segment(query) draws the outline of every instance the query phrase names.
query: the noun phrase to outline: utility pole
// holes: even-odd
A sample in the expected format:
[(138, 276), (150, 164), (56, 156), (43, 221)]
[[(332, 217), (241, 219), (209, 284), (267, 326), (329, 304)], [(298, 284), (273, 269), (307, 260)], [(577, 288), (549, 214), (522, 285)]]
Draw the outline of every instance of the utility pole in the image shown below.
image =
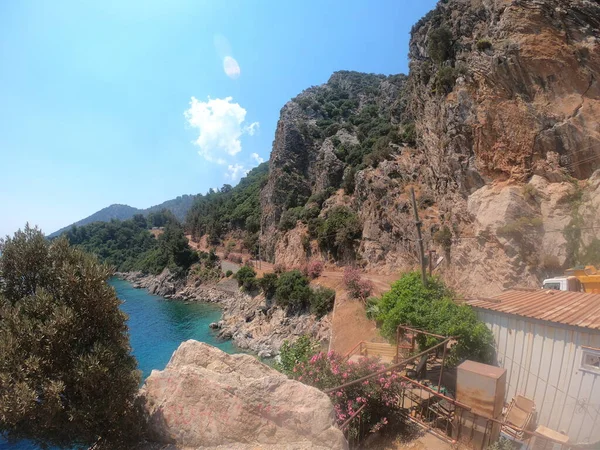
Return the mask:
[(261, 213), (260, 224), (260, 228), (258, 246), (258, 255), (259, 265), (259, 269), (262, 269), (261, 258), (261, 249), (262, 229), (263, 229), (262, 226), (263, 224), (262, 219), (262, 215)]
[(417, 237), (421, 269), (422, 281), (424, 286), (427, 287), (427, 278), (425, 261), (423, 240), (422, 238), (421, 229), (422, 223), (419, 218), (418, 213), (417, 204), (416, 202), (414, 188), (411, 187), (411, 198), (417, 232)]

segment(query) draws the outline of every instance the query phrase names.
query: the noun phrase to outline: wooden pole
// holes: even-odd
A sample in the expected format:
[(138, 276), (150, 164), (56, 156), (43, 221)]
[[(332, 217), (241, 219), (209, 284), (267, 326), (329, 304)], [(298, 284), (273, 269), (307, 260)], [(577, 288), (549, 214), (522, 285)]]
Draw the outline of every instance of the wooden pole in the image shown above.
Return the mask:
[(423, 240), (422, 238), (421, 229), (422, 223), (419, 218), (415, 195), (414, 188), (411, 187), (411, 198), (417, 232), (417, 237), (419, 254), (420, 258), (421, 272), (423, 285), (426, 287), (427, 285), (427, 278), (425, 261)]

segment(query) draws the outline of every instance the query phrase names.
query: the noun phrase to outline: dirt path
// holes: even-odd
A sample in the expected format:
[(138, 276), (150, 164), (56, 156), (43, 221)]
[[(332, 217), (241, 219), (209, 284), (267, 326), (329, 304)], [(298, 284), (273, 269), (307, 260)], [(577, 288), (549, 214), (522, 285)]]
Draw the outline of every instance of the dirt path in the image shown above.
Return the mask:
[[(367, 319), (364, 305), (361, 301), (350, 298), (343, 284), (344, 268), (327, 267), (319, 278), (312, 283), (336, 290), (336, 299), (332, 316), (332, 332), (329, 349), (345, 355), (361, 341), (374, 342), (387, 342), (379, 333), (374, 321)], [(362, 275), (373, 283), (375, 289), (373, 295), (379, 296), (390, 289), (391, 284), (399, 278), (400, 274), (386, 275), (371, 273), (366, 273)], [(259, 262), (253, 261), (257, 276), (261, 277), (266, 273), (272, 273), (274, 269), (273, 264), (263, 261)], [(198, 243), (191, 242), (191, 237), (187, 236), (191, 247), (197, 250), (208, 251), (208, 246), (204, 238)], [(217, 248), (216, 252), (225, 264), (223, 248)]]

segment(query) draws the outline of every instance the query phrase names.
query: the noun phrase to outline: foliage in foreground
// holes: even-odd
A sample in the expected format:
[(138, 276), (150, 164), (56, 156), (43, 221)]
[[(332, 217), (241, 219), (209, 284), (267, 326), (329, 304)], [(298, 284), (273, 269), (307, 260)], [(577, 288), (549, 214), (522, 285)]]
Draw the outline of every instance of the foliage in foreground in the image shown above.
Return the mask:
[[(404, 387), (395, 372), (388, 372), (349, 387), (339, 389), (329, 394), (335, 409), (337, 422), (340, 426), (363, 406), (362, 417), (363, 427), (370, 432), (377, 431), (389, 423), (399, 423), (401, 419), (397, 396)], [(333, 352), (326, 353), (320, 352), (315, 354), (307, 360), (300, 360), (294, 367), (290, 376), (294, 379), (323, 390), (337, 387), (375, 372), (385, 367), (375, 358), (363, 358), (356, 362), (350, 361), (346, 358)], [(357, 433), (358, 421), (352, 421), (350, 427), (350, 434)]]
[[(402, 324), (425, 330), (437, 334), (456, 337), (459, 342), (451, 348), (449, 363), (457, 363), (465, 359), (469, 359), (486, 363), (491, 361), (493, 354), (493, 337), (490, 330), (481, 322), (477, 318), (472, 308), (467, 305), (458, 305), (454, 300), (455, 294), (444, 285), (442, 281), (436, 278), (429, 278), (427, 287), (423, 286), (420, 273), (407, 273), (393, 285), (391, 290), (383, 295), (378, 303), (379, 312), (377, 318), (382, 324), (382, 334), (390, 340), (395, 340), (397, 327)], [(423, 337), (419, 343), (422, 348), (426, 348), (438, 342)]]
[(111, 274), (111, 270), (83, 251), (70, 247), (66, 239), (61, 238), (49, 243), (38, 229), (28, 227), (3, 241), (0, 251), (0, 433), (9, 438), (34, 440), (41, 445), (70, 446), (74, 445), (89, 446), (100, 438), (107, 448), (128, 448), (128, 442), (139, 437), (141, 432), (140, 411), (134, 402), (141, 378), (131, 352), (125, 314), (119, 309), (120, 301), (106, 281)]

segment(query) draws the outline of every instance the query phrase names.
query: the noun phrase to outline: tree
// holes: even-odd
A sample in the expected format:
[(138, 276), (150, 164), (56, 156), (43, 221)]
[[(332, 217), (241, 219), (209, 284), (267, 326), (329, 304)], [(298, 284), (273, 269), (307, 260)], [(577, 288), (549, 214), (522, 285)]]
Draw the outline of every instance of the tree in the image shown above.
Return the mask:
[(288, 312), (301, 312), (309, 305), (312, 292), (309, 286), (309, 281), (299, 270), (294, 270), (282, 274), (279, 279), (275, 294), (275, 298), (277, 305), (288, 308)]
[(27, 226), (1, 242), (0, 247), (0, 421), (0, 432), (8, 438), (31, 439), (42, 445), (66, 446), (99, 444), (105, 448), (128, 448), (131, 441), (141, 437), (141, 423), (140, 408), (134, 402), (140, 383), (140, 374), (131, 351), (125, 315), (119, 308), (121, 302), (106, 281), (112, 275), (108, 266), (99, 264), (94, 257), (70, 246), (64, 237), (51, 242), (45, 240), (41, 230)]
[[(457, 343), (451, 347), (449, 358), (451, 364), (457, 363), (467, 358), (486, 363), (490, 362), (493, 354), (493, 336), (485, 324), (478, 320), (474, 311), (467, 304), (459, 305), (454, 302), (455, 294), (444, 285), (442, 281), (434, 277), (430, 277), (426, 286), (423, 285), (420, 274), (415, 272), (403, 275), (397, 282), (392, 285), (392, 289), (384, 294), (378, 303), (379, 313), (377, 317), (382, 323), (382, 334), (390, 340), (395, 339), (398, 325), (407, 325), (441, 335), (456, 337)], [(421, 334), (419, 344), (423, 348), (427, 348), (439, 341), (427, 339)]]

